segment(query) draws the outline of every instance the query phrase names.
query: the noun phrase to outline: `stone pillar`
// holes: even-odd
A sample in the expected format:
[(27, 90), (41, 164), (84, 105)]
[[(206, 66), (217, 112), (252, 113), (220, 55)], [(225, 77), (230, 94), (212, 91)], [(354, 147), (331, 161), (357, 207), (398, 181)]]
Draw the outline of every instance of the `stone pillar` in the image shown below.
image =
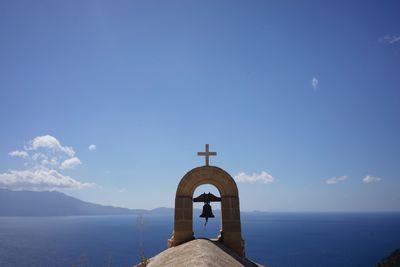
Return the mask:
[(179, 245), (186, 242), (194, 239), (193, 230), (193, 224), (192, 220), (193, 216), (193, 210), (192, 197), (184, 196), (176, 196), (175, 203), (174, 229), (173, 235), (169, 242), (169, 247)]
[(241, 256), (244, 256), (244, 249), (243, 242), (241, 234), (241, 224), (240, 217), (239, 200), (237, 196), (226, 196), (221, 198), (221, 213), (222, 221), (221, 234), (218, 239), (225, 245), (233, 250)]

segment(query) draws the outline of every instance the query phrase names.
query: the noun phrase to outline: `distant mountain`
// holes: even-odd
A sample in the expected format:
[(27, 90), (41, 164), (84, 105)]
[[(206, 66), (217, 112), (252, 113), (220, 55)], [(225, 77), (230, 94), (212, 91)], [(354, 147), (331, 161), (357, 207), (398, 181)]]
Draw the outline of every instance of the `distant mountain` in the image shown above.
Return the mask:
[(149, 211), (147, 211), (151, 214), (168, 215), (173, 215), (174, 210), (173, 208), (161, 207), (160, 208), (156, 208)]
[(100, 205), (82, 201), (80, 200), (56, 191), (51, 192), (47, 191), (43, 192), (29, 191), (15, 191), (4, 189), (0, 189), (0, 216), (61, 216), (84, 215), (112, 215), (135, 214), (145, 214), (151, 212), (147, 210), (121, 208), (117, 207)]
[[(174, 212), (173, 208), (162, 207), (150, 210), (140, 209), (130, 209), (96, 204), (83, 201), (56, 191), (14, 191), (0, 188), (0, 216), (65, 216), (88, 215), (138, 215), (153, 214), (169, 216), (173, 216)], [(201, 214), (202, 210), (194, 208), (193, 211), (193, 215), (197, 217)], [(220, 209), (213, 209), (214, 216), (220, 216)], [(265, 212), (241, 212), (243, 213), (254, 214), (263, 213)]]

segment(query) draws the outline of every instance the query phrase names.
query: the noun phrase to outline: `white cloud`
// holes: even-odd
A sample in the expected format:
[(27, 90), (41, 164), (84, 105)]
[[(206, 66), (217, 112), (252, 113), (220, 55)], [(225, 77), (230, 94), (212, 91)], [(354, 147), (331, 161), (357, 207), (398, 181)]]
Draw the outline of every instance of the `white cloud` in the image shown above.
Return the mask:
[(273, 183), (275, 180), (275, 178), (266, 172), (264, 171), (263, 170), (260, 174), (254, 173), (251, 175), (246, 174), (245, 172), (241, 172), (239, 173), (234, 177), (237, 182), (250, 183), (265, 183), (263, 184)]
[(400, 42), (400, 35), (386, 35), (380, 39), (379, 38), (379, 42), (385, 44), (390, 44), (388, 45), (393, 44), (399, 42)]
[[(59, 170), (70, 169), (82, 164), (79, 158), (75, 156), (75, 152), (72, 147), (64, 146), (54, 137), (49, 135), (45, 135), (36, 137), (27, 144), (22, 151), (16, 150), (9, 153), (12, 156), (18, 156), (24, 159), (24, 170), (11, 170), (4, 173), (0, 173), (0, 188), (3, 187), (11, 189), (42, 190), (64, 189), (67, 188), (82, 189), (94, 185), (91, 183), (82, 183), (68, 176), (63, 175)], [(32, 155), (30, 155), (29, 151), (32, 151)]]
[(25, 170), (17, 171), (11, 171), (4, 173), (0, 173), (0, 187), (4, 188), (15, 189), (22, 190), (20, 189), (29, 190), (39, 190), (70, 189), (81, 189), (89, 187), (96, 185), (92, 183), (82, 183), (68, 176), (63, 175), (55, 170), (50, 169), (41, 167), (43, 168)]
[(345, 181), (347, 178), (347, 176), (340, 176), (338, 177), (334, 177), (330, 178), (325, 181), (327, 185), (328, 184), (337, 184), (337, 183)]
[[(59, 161), (58, 160), (58, 159), (54, 157), (52, 158), (48, 158), (48, 157), (44, 155), (40, 155), (39, 157), (35, 157), (34, 161), (35, 160), (42, 158), (42, 160), (41, 160), (39, 165), (36, 165), (38, 168), (40, 165), (45, 166), (49, 166), (49, 165), (53, 166), (57, 166)], [(36, 155), (35, 153), (34, 157)]]
[(50, 161), (49, 161), (46, 159), (45, 159), (41, 161), (41, 165), (47, 166), (45, 165), (50, 165)]
[(89, 145), (88, 149), (91, 151), (95, 151), (97, 147), (96, 146), (95, 144), (90, 144), (92, 145)]
[(383, 178), (372, 176), (373, 175), (368, 175), (364, 177), (362, 181), (367, 184), (380, 182), (382, 179)]
[(32, 158), (34, 161), (42, 159), (43, 160), (47, 160), (48, 158), (47, 156), (42, 153), (36, 153), (32, 155)]
[(50, 149), (54, 151), (59, 151), (63, 152), (70, 157), (72, 157), (76, 154), (72, 147), (64, 146), (62, 146), (60, 142), (54, 137), (49, 135), (43, 135), (45, 136), (40, 136), (36, 137), (31, 141), (29, 146), (25, 148), (28, 150), (36, 150), (40, 148), (45, 148)]
[(311, 84), (315, 91), (317, 89), (319, 82), (317, 78), (315, 77), (313, 77), (311, 81)]
[(73, 158), (68, 159), (62, 162), (60, 166), (60, 169), (71, 169), (76, 167), (77, 166), (81, 165), (81, 161), (77, 157), (73, 157)]
[(11, 152), (10, 151), (9, 155), (15, 157), (19, 157), (24, 158), (24, 159), (28, 157), (29, 155), (26, 151), (22, 151), (16, 150)]

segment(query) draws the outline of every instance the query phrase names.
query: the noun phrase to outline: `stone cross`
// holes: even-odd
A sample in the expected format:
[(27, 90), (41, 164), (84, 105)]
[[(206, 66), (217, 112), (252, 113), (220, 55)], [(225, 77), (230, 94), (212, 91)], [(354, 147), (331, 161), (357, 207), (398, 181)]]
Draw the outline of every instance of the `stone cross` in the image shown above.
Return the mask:
[(215, 152), (210, 152), (209, 149), (209, 144), (206, 144), (205, 146), (205, 150), (207, 151), (203, 152), (198, 152), (197, 155), (200, 156), (205, 156), (205, 160), (206, 166), (209, 166), (209, 156), (215, 156), (218, 154)]

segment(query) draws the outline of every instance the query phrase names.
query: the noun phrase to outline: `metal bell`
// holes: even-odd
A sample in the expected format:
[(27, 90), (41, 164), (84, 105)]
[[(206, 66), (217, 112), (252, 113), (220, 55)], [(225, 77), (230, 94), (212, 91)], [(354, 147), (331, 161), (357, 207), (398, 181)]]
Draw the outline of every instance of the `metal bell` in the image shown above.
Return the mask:
[(205, 218), (206, 218), (206, 221), (208, 221), (208, 218), (214, 218), (215, 216), (213, 215), (211, 205), (207, 203), (205, 203), (203, 207), (203, 210), (201, 215), (200, 216), (200, 217)]

